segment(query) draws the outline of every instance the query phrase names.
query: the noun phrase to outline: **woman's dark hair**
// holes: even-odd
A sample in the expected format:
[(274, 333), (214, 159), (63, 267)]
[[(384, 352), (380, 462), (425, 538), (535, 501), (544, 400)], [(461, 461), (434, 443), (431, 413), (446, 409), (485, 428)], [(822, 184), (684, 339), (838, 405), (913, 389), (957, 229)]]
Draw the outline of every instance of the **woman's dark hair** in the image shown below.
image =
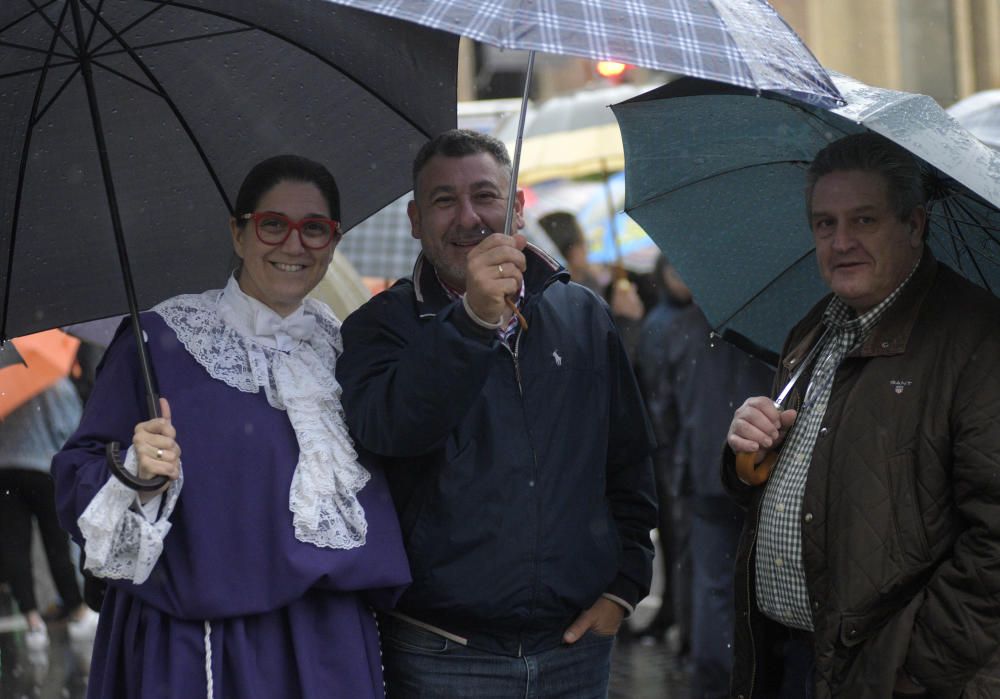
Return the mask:
[(286, 154), (272, 157), (262, 161), (251, 169), (241, 185), (236, 199), (234, 215), (241, 227), (246, 223), (240, 216), (253, 212), (263, 195), (282, 181), (304, 182), (314, 184), (325, 198), (330, 212), (330, 217), (337, 221), (341, 221), (339, 191), (334, 177), (324, 165), (301, 156)]

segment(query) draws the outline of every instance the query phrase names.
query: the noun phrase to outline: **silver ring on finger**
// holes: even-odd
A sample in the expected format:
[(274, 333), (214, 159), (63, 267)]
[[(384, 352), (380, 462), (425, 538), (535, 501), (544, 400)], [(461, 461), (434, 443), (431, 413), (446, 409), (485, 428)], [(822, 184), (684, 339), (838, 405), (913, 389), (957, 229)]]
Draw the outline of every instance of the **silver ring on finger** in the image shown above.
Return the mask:
[(161, 448), (157, 448), (156, 453), (156, 457), (158, 460), (162, 460), (164, 452)]
[(503, 274), (504, 274), (502, 265), (498, 265), (498, 267), (497, 268), (500, 275), (503, 276)]

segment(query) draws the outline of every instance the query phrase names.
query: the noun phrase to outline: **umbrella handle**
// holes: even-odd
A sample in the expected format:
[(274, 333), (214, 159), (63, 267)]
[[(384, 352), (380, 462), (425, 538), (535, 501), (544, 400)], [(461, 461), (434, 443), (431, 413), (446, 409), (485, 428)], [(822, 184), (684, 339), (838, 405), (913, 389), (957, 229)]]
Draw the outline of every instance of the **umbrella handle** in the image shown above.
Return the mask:
[(778, 456), (777, 452), (772, 451), (767, 453), (760, 464), (754, 464), (755, 452), (736, 452), (735, 466), (737, 475), (747, 484), (755, 486), (761, 485), (767, 481)]
[(158, 475), (150, 479), (143, 479), (127, 471), (124, 467), (120, 452), (120, 446), (118, 442), (109, 442), (106, 447), (106, 460), (110, 471), (118, 480), (131, 489), (146, 492), (159, 490), (168, 480), (166, 476)]

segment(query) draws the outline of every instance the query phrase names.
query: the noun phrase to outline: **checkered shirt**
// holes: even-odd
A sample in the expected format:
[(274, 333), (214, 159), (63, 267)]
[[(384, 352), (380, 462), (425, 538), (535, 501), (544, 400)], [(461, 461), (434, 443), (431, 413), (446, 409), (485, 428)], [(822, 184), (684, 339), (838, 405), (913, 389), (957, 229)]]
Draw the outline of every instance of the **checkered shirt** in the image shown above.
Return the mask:
[(756, 89), (780, 91), (803, 101), (829, 107), (844, 103), (826, 71), (777, 12), (765, 0), (729, 0), (722, 2), (692, 0), (330, 0), (335, 3), (402, 19), (508, 49), (529, 50), (601, 60), (612, 60)]
[(756, 546), (756, 594), (758, 607), (765, 615), (786, 626), (812, 631), (813, 623), (802, 560), (801, 507), (812, 455), (827, 407), (837, 367), (845, 356), (864, 340), (898, 296), (912, 275), (914, 271), (881, 303), (860, 316), (835, 295), (824, 312), (824, 322), (830, 329), (813, 370), (803, 403), (799, 410), (795, 424), (789, 432), (768, 482), (761, 505)]

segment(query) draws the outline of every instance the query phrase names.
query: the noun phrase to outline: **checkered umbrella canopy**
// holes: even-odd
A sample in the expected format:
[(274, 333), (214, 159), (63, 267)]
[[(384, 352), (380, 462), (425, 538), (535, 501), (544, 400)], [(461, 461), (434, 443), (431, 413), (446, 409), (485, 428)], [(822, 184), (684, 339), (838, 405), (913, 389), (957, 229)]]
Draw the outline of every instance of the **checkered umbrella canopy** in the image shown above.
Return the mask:
[(337, 3), (403, 19), (509, 49), (531, 50), (602, 60), (613, 60), (754, 89), (775, 91), (812, 104), (829, 107), (844, 103), (826, 72), (794, 32), (765, 0), (512, 0), (328, 0)]
[(368, 219), (349, 230), (337, 248), (337, 254), (344, 254), (361, 276), (395, 279), (407, 276), (411, 273), (414, 262), (421, 249), (420, 242), (410, 235), (411, 226), (407, 213), (407, 205), (412, 196), (409, 192), (388, 205)]

